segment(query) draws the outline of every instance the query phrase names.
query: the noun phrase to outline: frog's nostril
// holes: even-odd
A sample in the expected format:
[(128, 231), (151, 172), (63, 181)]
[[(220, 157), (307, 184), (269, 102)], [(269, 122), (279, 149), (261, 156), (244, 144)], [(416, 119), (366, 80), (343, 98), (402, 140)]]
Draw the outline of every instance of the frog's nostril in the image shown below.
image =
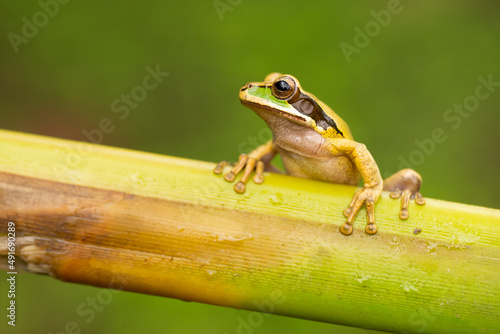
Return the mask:
[(250, 89), (254, 87), (254, 85), (253, 84), (249, 84), (246, 86)]

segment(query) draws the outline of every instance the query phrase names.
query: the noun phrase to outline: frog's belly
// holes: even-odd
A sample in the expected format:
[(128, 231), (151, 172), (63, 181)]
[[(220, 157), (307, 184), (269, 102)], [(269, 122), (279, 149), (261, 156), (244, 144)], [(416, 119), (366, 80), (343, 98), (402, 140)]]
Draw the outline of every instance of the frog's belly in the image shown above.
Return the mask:
[(354, 164), (345, 156), (335, 156), (312, 158), (314, 157), (307, 157), (291, 152), (283, 150), (279, 150), (280, 155), (287, 174), (294, 176), (319, 180), (339, 184), (358, 185), (360, 179), (360, 175)]

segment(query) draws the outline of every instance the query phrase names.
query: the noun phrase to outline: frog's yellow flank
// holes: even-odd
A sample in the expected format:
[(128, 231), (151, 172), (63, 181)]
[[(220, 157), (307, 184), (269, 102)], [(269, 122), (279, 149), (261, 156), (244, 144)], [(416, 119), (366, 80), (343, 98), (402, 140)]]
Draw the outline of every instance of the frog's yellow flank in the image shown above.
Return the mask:
[[(367, 224), (365, 230), (369, 235), (378, 232), (375, 223), (375, 204), (379, 198), (382, 190), (391, 191), (391, 198), (401, 198), (400, 219), (407, 219), (409, 215), (408, 207), (410, 199), (414, 197), (416, 204), (423, 205), (425, 201), (419, 191), (423, 179), (418, 173), (410, 169), (401, 170), (383, 181), (377, 165), (364, 144), (355, 142), (348, 126), (335, 112), (313, 95), (303, 90), (299, 82), (294, 76), (271, 73), (261, 82), (250, 83), (242, 87), (239, 94), (242, 104), (256, 112), (267, 124), (273, 132), (273, 139), (249, 153), (240, 155), (238, 162), (224, 176), (226, 181), (233, 182), (240, 171), (244, 173), (234, 187), (236, 192), (243, 193), (252, 171), (256, 170), (253, 180), (258, 184), (264, 181), (264, 171), (281, 172), (270, 163), (276, 153), (281, 156), (286, 173), (295, 176), (342, 184), (357, 185), (362, 177), (364, 186), (356, 192), (350, 204), (344, 211), (347, 220), (340, 228), (340, 232), (346, 235), (352, 234), (354, 220), (364, 204), (367, 212)], [(224, 160), (215, 167), (214, 172), (219, 175), (229, 163)]]

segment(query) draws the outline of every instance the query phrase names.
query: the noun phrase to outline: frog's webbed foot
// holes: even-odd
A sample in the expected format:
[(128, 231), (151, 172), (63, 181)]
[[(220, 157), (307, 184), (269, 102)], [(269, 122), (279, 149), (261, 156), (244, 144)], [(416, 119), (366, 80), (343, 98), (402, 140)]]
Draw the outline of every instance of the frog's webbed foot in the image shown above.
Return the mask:
[(367, 214), (367, 224), (365, 229), (366, 233), (370, 234), (374, 234), (377, 232), (377, 228), (375, 224), (375, 217), (374, 213), (375, 203), (378, 199), (381, 192), (381, 187), (366, 187), (357, 191), (348, 207), (344, 210), (343, 214), (347, 219), (345, 223), (340, 227), (340, 232), (345, 235), (350, 235), (353, 231), (353, 224), (356, 217), (363, 205), (365, 205)]
[(410, 199), (414, 199), (416, 204), (421, 205), (426, 204), (425, 200), (419, 191), (422, 183), (422, 178), (417, 172), (410, 169), (404, 169), (384, 180), (384, 190), (391, 191), (390, 198), (397, 199), (401, 198), (401, 202), (399, 215), (400, 219), (408, 219), (409, 215), (409, 205)]
[[(253, 180), (256, 184), (260, 184), (264, 182), (264, 171), (266, 164), (274, 157), (275, 153), (271, 140), (270, 142), (260, 146), (249, 154), (241, 154), (238, 161), (229, 172), (224, 175), (224, 179), (228, 182), (233, 182), (238, 174), (243, 170), (243, 174), (241, 178), (234, 186), (234, 190), (238, 193), (244, 193), (246, 189), (246, 185), (250, 177), (251, 173), (255, 170), (255, 174)], [(226, 161), (222, 161), (214, 168), (213, 172), (216, 174), (221, 174), (226, 166), (230, 164)]]
[(410, 190), (406, 189), (402, 193), (400, 189), (397, 189), (390, 194), (390, 198), (396, 199), (401, 198), (401, 202), (399, 215), (400, 219), (406, 220), (409, 216), (409, 208), (408, 210), (410, 199), (414, 199), (416, 204), (421, 205), (425, 205), (426, 202), (421, 193), (417, 192), (413, 194)]
[[(261, 161), (254, 158), (250, 157), (246, 154), (241, 154), (238, 161), (229, 172), (224, 175), (224, 179), (228, 182), (233, 182), (235, 179), (237, 174), (243, 170), (243, 174), (241, 178), (234, 186), (234, 190), (239, 193), (245, 193), (246, 185), (249, 179), (251, 174), (254, 170), (256, 171), (253, 180), (255, 183), (260, 184), (264, 182), (264, 163)], [(221, 174), (225, 166), (230, 165), (225, 160), (217, 165), (214, 169), (214, 174)]]

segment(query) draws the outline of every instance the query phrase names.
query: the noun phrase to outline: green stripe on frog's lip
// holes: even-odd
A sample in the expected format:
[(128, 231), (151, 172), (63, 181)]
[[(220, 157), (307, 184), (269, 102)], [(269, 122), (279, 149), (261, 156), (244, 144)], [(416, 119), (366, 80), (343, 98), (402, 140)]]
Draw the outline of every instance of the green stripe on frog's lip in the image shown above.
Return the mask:
[[(308, 95), (306, 92), (302, 91), (297, 87), (299, 95), (294, 93), (293, 99), (277, 99), (272, 93), (272, 83), (249, 83), (240, 89), (240, 94), (243, 95), (242, 104), (247, 105), (251, 107), (270, 111), (306, 125), (311, 125), (311, 123), (326, 130), (331, 127), (340, 137), (344, 137), (343, 133), (338, 127), (334, 119), (327, 115), (315, 99)], [(293, 108), (296, 112), (280, 110), (277, 106), (281, 106), (284, 109)], [(249, 97), (253, 97), (256, 101), (250, 101)], [(275, 104), (277, 107), (272, 107), (267, 104)], [(267, 101), (262, 103), (258, 100)]]
[[(240, 89), (240, 93), (244, 91), (245, 98), (241, 100), (242, 104), (247, 106), (269, 111), (279, 114), (291, 119), (305, 124), (309, 124), (309, 120), (304, 117), (287, 112), (270, 106), (266, 104), (261, 103), (254, 101), (250, 101), (248, 97), (253, 97), (260, 100), (268, 101), (284, 108), (293, 108), (286, 100), (282, 100), (278, 99), (272, 95), (270, 84), (265, 84), (251, 83), (246, 85)], [(248, 86), (252, 85), (252, 87)]]

